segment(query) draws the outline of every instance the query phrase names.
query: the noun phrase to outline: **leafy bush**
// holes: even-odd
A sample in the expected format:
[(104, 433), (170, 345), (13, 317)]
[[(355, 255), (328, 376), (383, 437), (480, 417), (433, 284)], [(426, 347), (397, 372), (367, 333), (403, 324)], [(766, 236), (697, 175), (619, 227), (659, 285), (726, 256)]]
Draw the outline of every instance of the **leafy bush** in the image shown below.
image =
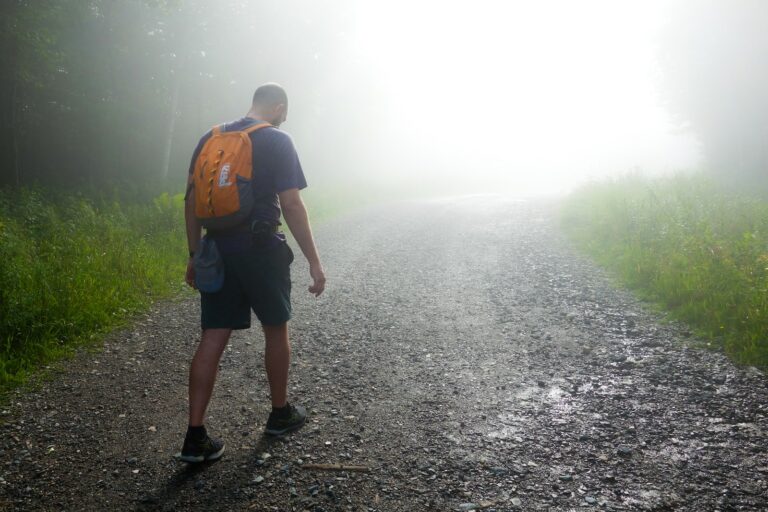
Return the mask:
[(46, 362), (69, 352), (76, 346), (120, 324), (132, 314), (144, 310), (153, 299), (168, 295), (181, 288), (185, 259), (185, 242), (182, 196), (162, 195), (149, 204), (121, 205), (115, 202), (96, 201), (76, 196), (59, 197), (39, 190), (0, 190), (0, 390), (22, 382), (28, 373)]
[(688, 323), (701, 334), (721, 346), (738, 362), (768, 367), (768, 203), (762, 200), (731, 193), (699, 176), (650, 180), (633, 175), (610, 182), (585, 186), (570, 196), (562, 211), (563, 226), (581, 248), (606, 267), (614, 271), (630, 287), (669, 310), (674, 317)]

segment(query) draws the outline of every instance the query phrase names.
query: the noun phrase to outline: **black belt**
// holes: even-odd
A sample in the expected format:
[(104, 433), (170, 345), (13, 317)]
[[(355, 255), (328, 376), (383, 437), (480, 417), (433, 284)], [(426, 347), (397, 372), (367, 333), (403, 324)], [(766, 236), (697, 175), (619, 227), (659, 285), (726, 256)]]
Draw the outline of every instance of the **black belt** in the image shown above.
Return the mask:
[(279, 224), (276, 225), (270, 222), (264, 221), (255, 221), (250, 224), (246, 224), (224, 230), (213, 230), (207, 229), (206, 232), (207, 236), (211, 238), (231, 236), (239, 234), (247, 234), (264, 235), (277, 233)]

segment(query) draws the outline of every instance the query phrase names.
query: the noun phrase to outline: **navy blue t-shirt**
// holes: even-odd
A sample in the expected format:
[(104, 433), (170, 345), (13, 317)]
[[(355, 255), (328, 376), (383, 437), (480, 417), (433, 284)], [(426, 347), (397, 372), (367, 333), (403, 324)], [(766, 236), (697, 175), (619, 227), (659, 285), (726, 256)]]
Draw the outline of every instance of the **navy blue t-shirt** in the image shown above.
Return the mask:
[[(268, 222), (277, 226), (281, 215), (278, 197), (279, 193), (293, 188), (304, 189), (307, 185), (299, 159), (291, 137), (286, 133), (274, 127), (266, 127), (249, 133), (252, 142), (253, 182), (255, 202), (252, 219)], [(262, 121), (243, 116), (243, 118), (224, 124), (223, 131), (243, 130)], [(194, 172), (195, 163), (205, 143), (213, 135), (210, 129), (200, 140), (192, 156), (189, 173)], [(217, 236), (220, 248), (226, 252), (229, 245), (239, 246), (241, 236), (232, 236), (230, 241)]]

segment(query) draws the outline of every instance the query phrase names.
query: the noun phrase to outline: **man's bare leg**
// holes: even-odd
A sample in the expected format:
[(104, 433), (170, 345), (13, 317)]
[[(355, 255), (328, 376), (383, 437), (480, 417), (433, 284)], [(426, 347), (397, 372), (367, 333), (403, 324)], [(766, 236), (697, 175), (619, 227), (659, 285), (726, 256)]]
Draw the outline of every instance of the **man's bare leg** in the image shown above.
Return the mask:
[(189, 425), (194, 427), (203, 425), (205, 413), (211, 397), (218, 370), (219, 361), (231, 335), (232, 329), (207, 329), (202, 331), (202, 338), (191, 364), (189, 376)]
[(272, 404), (273, 408), (281, 408), (285, 406), (287, 402), (287, 393), (288, 377), (291, 353), (290, 344), (288, 336), (288, 327), (287, 322), (279, 325), (262, 325), (265, 337), (265, 365), (270, 388)]

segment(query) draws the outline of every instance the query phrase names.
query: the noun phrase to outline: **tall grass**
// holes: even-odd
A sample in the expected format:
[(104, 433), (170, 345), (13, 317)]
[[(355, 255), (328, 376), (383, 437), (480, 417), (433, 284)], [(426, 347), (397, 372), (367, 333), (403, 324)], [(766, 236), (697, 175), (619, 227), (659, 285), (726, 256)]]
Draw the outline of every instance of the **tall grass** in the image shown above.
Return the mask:
[(41, 365), (71, 351), (75, 347), (120, 324), (131, 315), (146, 308), (151, 301), (182, 288), (186, 252), (182, 198), (165, 194), (148, 203), (129, 205), (70, 196), (57, 197), (55, 193), (21, 189), (0, 191), (0, 392), (23, 381), (27, 375)]
[(570, 196), (562, 210), (563, 226), (579, 246), (641, 295), (655, 302), (720, 346), (738, 362), (768, 367), (768, 201), (727, 192), (716, 184), (698, 176), (650, 180), (635, 176), (628, 176), (614, 181), (586, 186)]
[[(36, 189), (0, 190), (0, 394), (23, 382), (40, 367), (67, 354), (123, 323), (138, 312), (144, 311), (153, 300), (175, 294), (184, 289), (183, 278), (186, 262), (186, 239), (183, 216), (183, 196), (164, 194), (152, 200), (135, 200), (131, 203), (91, 199), (81, 196), (66, 195)], [(314, 223), (319, 223), (362, 203), (346, 192), (328, 188), (309, 191), (305, 198)]]

